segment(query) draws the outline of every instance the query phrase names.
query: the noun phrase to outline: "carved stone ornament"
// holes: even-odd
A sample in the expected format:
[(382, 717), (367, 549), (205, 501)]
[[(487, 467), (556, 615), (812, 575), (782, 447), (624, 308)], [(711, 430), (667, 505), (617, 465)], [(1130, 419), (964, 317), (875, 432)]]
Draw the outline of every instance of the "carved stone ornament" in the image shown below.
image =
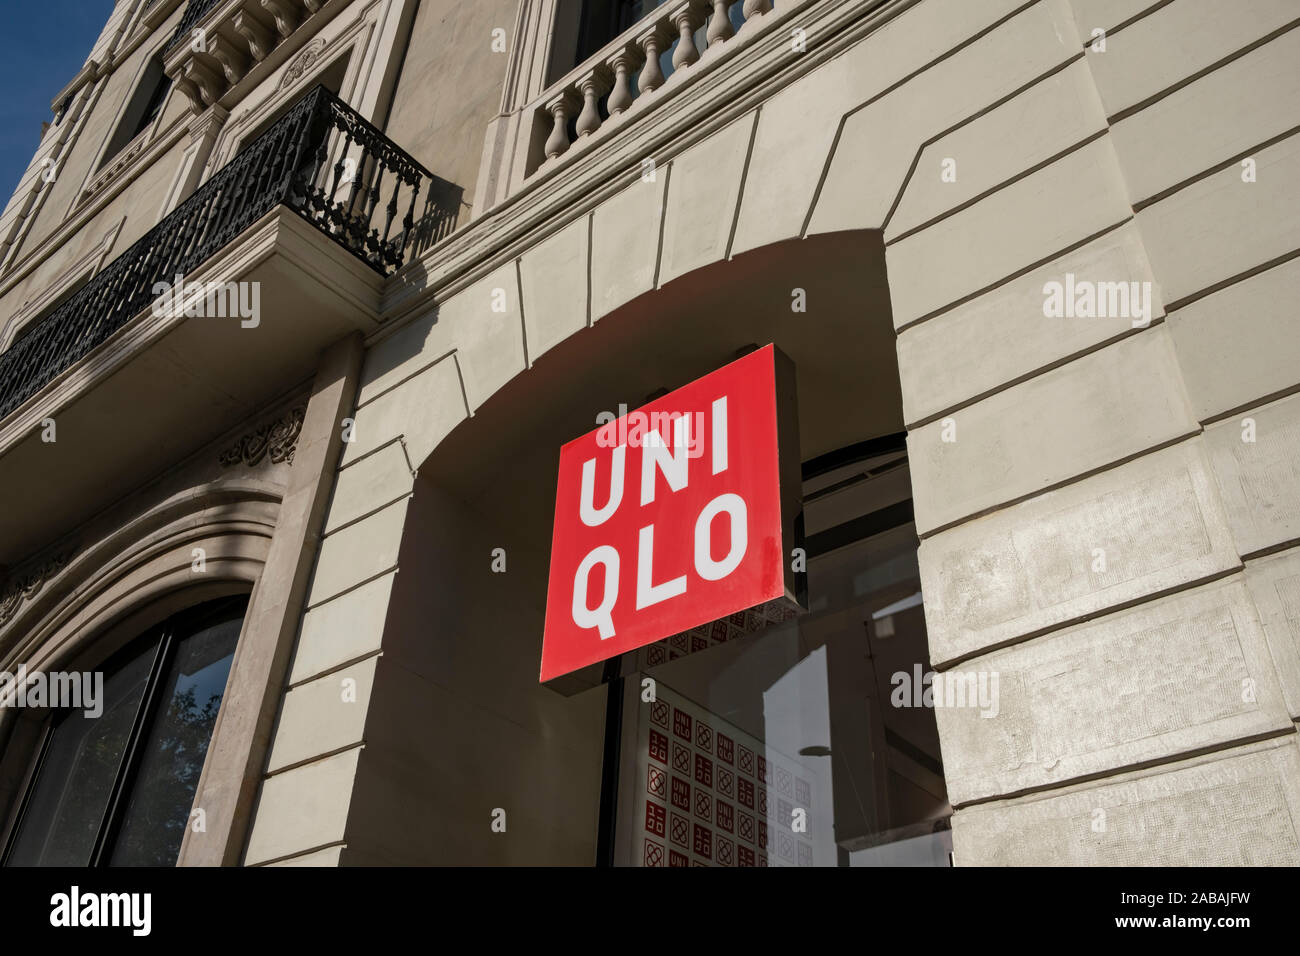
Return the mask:
[(75, 548), (67, 548), (46, 557), (30, 566), (24, 573), (12, 575), (0, 585), (0, 625), (7, 623), (17, 612), (23, 602), (31, 600), (44, 586), (50, 580), (69, 564), (75, 553)]
[(110, 165), (93, 179), (82, 195), (83, 200), (100, 191), (104, 186), (117, 177), (142, 154), (149, 139), (150, 130), (146, 129), (139, 134), (135, 138), (113, 161)]
[(278, 89), (282, 90), (291, 85), (307, 73), (320, 58), (326, 48), (326, 42), (322, 37), (318, 37), (313, 40), (290, 61), (279, 84)]
[(239, 465), (255, 466), (267, 459), (272, 463), (292, 463), (305, 414), (305, 406), (297, 406), (282, 416), (241, 437), (238, 442), (223, 451), (218, 459), (223, 467), (231, 467)]

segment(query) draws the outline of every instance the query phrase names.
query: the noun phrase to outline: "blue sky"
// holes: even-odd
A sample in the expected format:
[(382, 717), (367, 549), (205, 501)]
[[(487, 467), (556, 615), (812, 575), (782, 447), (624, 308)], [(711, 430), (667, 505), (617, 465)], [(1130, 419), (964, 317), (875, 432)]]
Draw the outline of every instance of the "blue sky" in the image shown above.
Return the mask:
[(5, 28), (0, 35), (0, 140), (0, 209), (5, 205), (38, 147), (42, 120), (52, 121), (51, 100), (81, 68), (113, 7), (112, 0), (10, 0), (4, 4)]

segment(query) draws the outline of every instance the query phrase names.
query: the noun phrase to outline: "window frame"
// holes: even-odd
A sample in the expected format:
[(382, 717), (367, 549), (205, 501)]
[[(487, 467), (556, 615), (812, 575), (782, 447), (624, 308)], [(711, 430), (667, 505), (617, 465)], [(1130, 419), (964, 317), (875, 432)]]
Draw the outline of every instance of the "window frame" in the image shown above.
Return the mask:
[[(116, 650), (98, 666), (131, 658), (133, 649), (156, 645), (140, 700), (137, 706), (87, 864), (87, 868), (104, 868), (109, 866), (150, 733), (160, 717), (164, 703), (161, 691), (181, 643), (207, 624), (229, 616), (237, 608), (242, 621), (246, 616), (251, 595), (244, 593), (208, 601), (183, 609), (151, 627)], [(22, 781), (22, 792), (0, 847), (0, 868), (11, 867), (11, 858), (58, 727), (76, 708), (49, 708), (31, 763)], [(229, 673), (222, 701), (229, 689)]]
[[(134, 142), (156, 128), (164, 112), (169, 99), (176, 85), (165, 71), (161, 53), (148, 58), (134, 80), (131, 94), (126, 98), (91, 175), (97, 177)], [(125, 133), (128, 123), (133, 124), (134, 132)], [(150, 78), (156, 72), (152, 84)]]

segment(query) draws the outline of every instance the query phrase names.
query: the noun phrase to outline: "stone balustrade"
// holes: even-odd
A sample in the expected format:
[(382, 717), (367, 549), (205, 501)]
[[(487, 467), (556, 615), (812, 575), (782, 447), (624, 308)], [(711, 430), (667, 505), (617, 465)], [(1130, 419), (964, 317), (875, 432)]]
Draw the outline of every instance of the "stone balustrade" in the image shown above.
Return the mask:
[(774, 9), (773, 0), (681, 0), (659, 6), (543, 93), (530, 109), (535, 118), (536, 141), (526, 174), (530, 176), (554, 163), (576, 143), (602, 134), (612, 125), (610, 121), (640, 108), (671, 80), (673, 86), (690, 81), (690, 72), (706, 53), (710, 59), (727, 55), (726, 44), (752, 20)]

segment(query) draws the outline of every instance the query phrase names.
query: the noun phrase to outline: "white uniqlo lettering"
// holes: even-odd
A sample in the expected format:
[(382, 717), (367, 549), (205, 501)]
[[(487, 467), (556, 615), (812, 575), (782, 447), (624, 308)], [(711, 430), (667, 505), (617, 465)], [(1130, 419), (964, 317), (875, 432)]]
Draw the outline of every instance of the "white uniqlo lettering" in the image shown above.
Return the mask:
[[(727, 492), (712, 499), (697, 516), (694, 532), (694, 569), (704, 581), (719, 581), (738, 569), (746, 554), (748, 543), (747, 503), (739, 494)], [(575, 571), (571, 615), (578, 627), (598, 629), (601, 640), (615, 636), (612, 614), (619, 594), (620, 555), (613, 545), (600, 545), (587, 554)], [(641, 506), (654, 503), (658, 474), (662, 474), (672, 493), (688, 487), (692, 414), (681, 414), (673, 420), (673, 444), (668, 449), (657, 427), (642, 439)], [(581, 520), (589, 527), (597, 527), (610, 519), (621, 504), (625, 481), (626, 443), (613, 448), (610, 465), (610, 492), (603, 507), (595, 507), (596, 458), (583, 462), (579, 505)], [(638, 535), (635, 608), (639, 611), (687, 593), (688, 577), (684, 573), (655, 585), (654, 580), (655, 525), (642, 526)], [(728, 470), (728, 399), (724, 395), (712, 402), (711, 466), (713, 476)], [(713, 522), (725, 512), (731, 530), (727, 553), (719, 560), (714, 560), (711, 547)], [(597, 565), (604, 565), (604, 588), (598, 604), (592, 608), (589, 599), (590, 577)]]
[(673, 492), (683, 490), (688, 484), (688, 472), (690, 433), (690, 415), (684, 413), (673, 421), (673, 449), (667, 450), (658, 430), (651, 431), (642, 441), (642, 477), (640, 502), (642, 506), (652, 503), (655, 497), (656, 468), (662, 472)]
[(608, 520), (617, 509), (622, 499), (624, 482), (626, 446), (620, 445), (614, 449), (611, 459), (611, 473), (609, 497), (605, 505), (599, 509), (594, 507), (595, 457), (583, 463), (580, 499), (580, 518), (588, 527), (596, 527)]
[(728, 469), (728, 437), (727, 414), (727, 397), (723, 396), (712, 402), (712, 474), (716, 475)]
[[(615, 636), (615, 629), (610, 613), (617, 599), (620, 561), (617, 550), (608, 544), (593, 549), (582, 561), (575, 574), (572, 607), (572, 616), (575, 624), (583, 628), (597, 627), (602, 640)], [(604, 594), (597, 608), (589, 608), (587, 600), (587, 594), (590, 573), (596, 564), (603, 564), (606, 570)]]
[(640, 610), (644, 608), (684, 593), (687, 588), (687, 577), (682, 575), (658, 585), (652, 584), (653, 568), (653, 547), (654, 525), (649, 525), (640, 529), (638, 549), (636, 610)]
[[(695, 569), (704, 580), (717, 581), (727, 576), (738, 567), (747, 550), (747, 508), (743, 499), (735, 493), (727, 493), (714, 498), (701, 512), (695, 524)], [(730, 520), (731, 539), (728, 554), (720, 561), (712, 560), (710, 544), (712, 522), (716, 516), (724, 511), (728, 513)]]

